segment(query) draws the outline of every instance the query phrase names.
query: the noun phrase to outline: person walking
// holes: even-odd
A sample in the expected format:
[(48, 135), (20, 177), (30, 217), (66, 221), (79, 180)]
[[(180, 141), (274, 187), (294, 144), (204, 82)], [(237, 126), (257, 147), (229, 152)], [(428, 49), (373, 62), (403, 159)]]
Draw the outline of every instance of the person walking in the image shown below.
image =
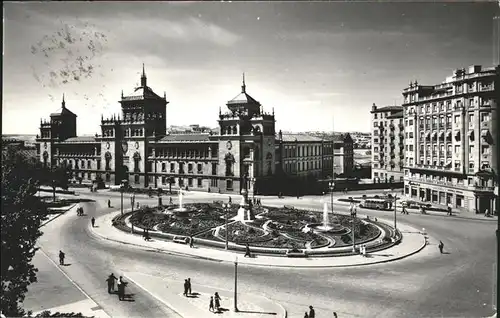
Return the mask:
[(215, 309), (218, 313), (220, 310), (220, 303), (221, 299), (218, 293), (219, 292), (215, 292), (214, 297), (215, 307)]
[(214, 312), (214, 300), (212, 295), (210, 298), (209, 306), (209, 310), (210, 312)]
[(304, 317), (305, 318), (309, 318), (309, 316), (307, 312), (305, 312)]
[(60, 265), (64, 265), (65, 253), (60, 250), (59, 253), (59, 261)]
[(95, 219), (93, 216), (91, 220), (92, 227), (95, 227)]
[(111, 273), (106, 280), (108, 287), (108, 293), (110, 294), (115, 291), (114, 290), (115, 282), (118, 279), (113, 275), (115, 274)]
[(190, 235), (190, 242), (189, 247), (192, 248), (194, 247), (194, 240), (192, 235)]
[(315, 318), (315, 311), (313, 307), (314, 306), (309, 306), (309, 318)]
[(438, 247), (440, 251), (441, 254), (443, 254), (444, 244), (442, 241), (440, 241)]
[(120, 276), (118, 283), (118, 296), (120, 301), (124, 300), (125, 298), (125, 287), (127, 283), (124, 281), (122, 276)]
[(338, 318), (337, 313), (335, 312), (333, 312), (333, 316), (334, 318)]
[(232, 199), (230, 195), (229, 197), (229, 201), (227, 201), (231, 204), (232, 203)]
[(187, 281), (187, 294), (190, 295), (192, 294), (192, 288), (190, 278), (188, 278)]
[(247, 242), (246, 245), (245, 249), (246, 249), (244, 257), (250, 257), (251, 259), (251, 254), (249, 245)]
[(109, 198), (108, 201), (108, 208), (111, 208), (111, 202)]
[(169, 205), (172, 205), (173, 203), (172, 197), (169, 197)]
[(184, 284), (184, 289), (183, 296), (186, 296), (187, 298), (188, 286), (188, 282), (186, 278)]

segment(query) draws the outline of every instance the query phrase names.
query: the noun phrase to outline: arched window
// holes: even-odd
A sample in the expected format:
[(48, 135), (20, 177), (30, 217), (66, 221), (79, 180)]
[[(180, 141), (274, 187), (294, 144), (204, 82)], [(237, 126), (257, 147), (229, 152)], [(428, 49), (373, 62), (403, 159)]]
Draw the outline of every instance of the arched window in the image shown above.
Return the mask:
[(233, 134), (237, 134), (237, 126), (234, 126), (233, 129)]

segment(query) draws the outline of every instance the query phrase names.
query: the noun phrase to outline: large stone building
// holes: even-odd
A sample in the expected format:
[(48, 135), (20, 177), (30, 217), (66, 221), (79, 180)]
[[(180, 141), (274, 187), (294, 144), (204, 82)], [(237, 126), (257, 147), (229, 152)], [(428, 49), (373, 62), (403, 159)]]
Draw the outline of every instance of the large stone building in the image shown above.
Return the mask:
[(374, 183), (384, 182), (382, 183), (403, 182), (403, 174), (405, 145), (404, 140), (405, 136), (403, 118), (403, 106), (394, 106), (378, 107), (373, 103), (371, 114), (372, 114), (372, 140), (371, 144), (372, 156), (372, 179)]
[[(61, 109), (50, 115), (50, 121), (41, 121), (40, 134), (37, 138), (38, 154), (41, 161), (48, 165), (67, 165), (71, 168), (75, 179), (90, 181), (99, 176), (108, 184), (119, 184), (126, 179), (131, 185), (158, 188), (183, 187), (215, 192), (239, 192), (246, 188), (251, 194), (256, 188), (261, 192), (275, 192), (279, 190), (287, 176), (298, 179), (306, 175), (318, 179), (333, 175), (331, 150), (333, 143), (317, 139), (313, 143), (291, 139), (285, 134), (275, 133), (275, 113), (265, 113), (260, 103), (247, 93), (244, 77), (240, 93), (226, 104), (228, 111), (219, 110), (219, 134), (210, 133), (168, 134), (166, 128), (166, 107), (168, 103), (166, 96), (160, 97), (147, 85), (147, 79), (143, 69), (141, 84), (130, 94), (121, 96), (121, 115), (101, 119), (101, 135), (78, 137), (76, 133), (76, 115), (67, 108), (64, 98)], [(344, 166), (352, 167), (352, 161)]]
[(500, 95), (499, 82), (500, 67), (486, 68), (479, 66), (472, 66), (466, 69), (458, 69), (441, 84), (426, 86), (412, 82), (403, 92), (404, 99), (405, 143), (409, 148), (405, 155), (404, 179), (405, 183), (404, 193), (408, 197), (442, 205), (447, 205), (478, 213), (494, 210), (495, 199), (498, 195), (498, 174), (496, 170), (498, 158), (498, 148), (497, 131), (499, 124), (497, 116), (498, 99)]

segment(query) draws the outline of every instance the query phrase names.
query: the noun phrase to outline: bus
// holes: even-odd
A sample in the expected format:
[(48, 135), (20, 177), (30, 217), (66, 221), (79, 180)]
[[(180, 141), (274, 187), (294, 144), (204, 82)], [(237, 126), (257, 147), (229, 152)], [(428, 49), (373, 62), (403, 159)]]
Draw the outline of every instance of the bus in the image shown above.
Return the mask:
[(371, 198), (369, 199), (365, 199), (358, 205), (362, 208), (365, 208), (381, 210), (389, 210), (390, 208), (390, 201), (386, 199), (381, 199)]

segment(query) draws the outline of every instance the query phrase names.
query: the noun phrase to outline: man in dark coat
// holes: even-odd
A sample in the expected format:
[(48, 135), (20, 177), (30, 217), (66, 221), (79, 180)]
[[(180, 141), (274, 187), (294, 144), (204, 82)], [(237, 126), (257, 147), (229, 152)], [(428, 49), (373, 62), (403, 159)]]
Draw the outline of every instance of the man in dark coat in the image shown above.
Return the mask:
[(117, 280), (117, 279), (112, 272), (106, 280), (108, 287), (108, 293), (110, 293), (114, 292), (115, 281)]
[(92, 227), (95, 227), (95, 219), (93, 216), (91, 220)]
[(309, 312), (309, 318), (315, 318), (315, 311), (313, 307), (314, 306), (309, 306), (310, 311)]
[(59, 253), (59, 259), (60, 265), (64, 265), (65, 252), (64, 254), (61, 250)]
[(127, 282), (123, 281), (123, 279), (121, 275), (118, 282), (118, 293), (119, 299), (120, 301), (125, 299), (125, 287), (127, 284)]

